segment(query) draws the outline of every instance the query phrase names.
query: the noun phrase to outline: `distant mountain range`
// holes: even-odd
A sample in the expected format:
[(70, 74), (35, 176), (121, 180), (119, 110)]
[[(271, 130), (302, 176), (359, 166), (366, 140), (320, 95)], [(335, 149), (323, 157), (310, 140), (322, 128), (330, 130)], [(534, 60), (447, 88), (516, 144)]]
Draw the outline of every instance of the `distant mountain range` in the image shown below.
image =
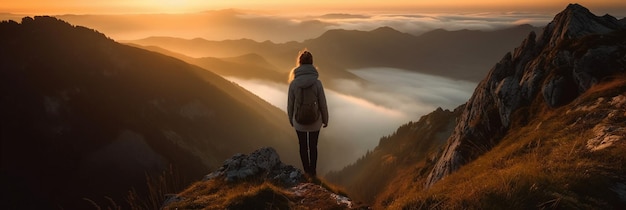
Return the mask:
[[(327, 80), (335, 78), (356, 78), (346, 69), (355, 69), (369, 67), (391, 67), (404, 69), (462, 80), (479, 81), (486, 73), (493, 61), (501, 58), (501, 55), (519, 44), (528, 33), (540, 29), (527, 25), (521, 25), (516, 27), (493, 31), (482, 31), (464, 30), (454, 31), (436, 30), (417, 36), (400, 32), (389, 27), (383, 27), (370, 31), (345, 30), (341, 29), (330, 30), (316, 38), (300, 42), (290, 42), (277, 44), (268, 41), (264, 42), (257, 42), (249, 39), (216, 41), (211, 41), (199, 38), (190, 40), (170, 37), (154, 37), (138, 40), (131, 40), (122, 42), (151, 47), (159, 47), (177, 54), (197, 58), (205, 61), (191, 62), (210, 69), (215, 69), (219, 59), (254, 54), (258, 55), (274, 66), (274, 71), (285, 73), (295, 66), (295, 57), (298, 51), (307, 48), (314, 54), (316, 65), (320, 68), (322, 79)], [(236, 76), (250, 77), (242, 73)], [(212, 57), (210, 62), (207, 57)]]
[[(581, 5), (571, 4), (560, 13), (539, 33), (532, 32), (513, 52), (505, 54), (480, 83), (467, 103), (453, 111), (438, 110), (421, 118), (418, 122), (412, 122), (402, 126), (391, 136), (381, 138), (379, 145), (357, 162), (340, 171), (328, 173), (327, 179), (346, 188), (353, 198), (362, 199), (381, 209), (586, 209), (626, 209), (626, 161), (623, 157), (626, 149), (626, 19), (619, 20), (609, 15), (597, 16)], [(454, 120), (454, 126), (445, 126)], [(441, 134), (446, 136), (443, 143)]]
[(2, 185), (6, 193), (0, 202), (3, 209), (84, 209), (93, 207), (85, 198), (101, 203), (108, 203), (106, 196), (122, 205), (129, 190), (145, 191), (146, 176), (156, 176), (171, 166), (183, 185), (220, 166), (223, 160), (236, 153), (252, 151), (263, 146), (274, 146), (286, 162), (298, 160), (294, 133), (282, 111), (242, 88), (209, 71), (168, 56), (118, 43), (91, 29), (72, 25), (51, 17), (25, 17), (21, 22), (7, 21), (0, 23), (0, 102), (2, 156), (1, 175)]
[(196, 65), (213, 72), (224, 77), (236, 77), (244, 79), (257, 79), (283, 83), (287, 82), (288, 72), (281, 71), (275, 66), (270, 63), (260, 55), (252, 53), (246, 54), (240, 56), (221, 58), (209, 57), (195, 58), (179, 53), (174, 52), (155, 46), (145, 46), (133, 44), (127, 44), (129, 45), (156, 52), (183, 60), (188, 63)]

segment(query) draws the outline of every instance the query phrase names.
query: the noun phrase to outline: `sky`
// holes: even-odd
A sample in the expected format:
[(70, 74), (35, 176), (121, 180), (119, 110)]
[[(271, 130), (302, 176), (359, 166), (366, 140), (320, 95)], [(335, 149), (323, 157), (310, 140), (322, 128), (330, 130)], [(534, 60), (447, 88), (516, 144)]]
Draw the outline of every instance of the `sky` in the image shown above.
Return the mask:
[[(339, 29), (368, 31), (384, 26), (388, 26), (402, 32), (418, 35), (435, 29), (456, 30), (466, 29), (487, 31), (527, 24), (542, 28), (559, 12), (563, 10), (571, 1), (565, 0), (486, 0), (479, 1), (453, 0), (318, 0), (313, 4), (302, 1), (270, 0), (261, 1), (251, 0), (66, 0), (49, 1), (45, 0), (0, 0), (0, 20), (10, 19), (18, 21), (24, 16), (43, 15), (52, 15), (73, 24), (94, 29), (117, 41), (135, 40), (155, 36), (177, 37), (187, 39), (201, 38), (209, 40), (250, 39), (260, 42), (268, 40), (277, 43), (313, 39), (332, 29)], [(588, 8), (596, 15), (610, 14), (618, 18), (626, 17), (626, 0), (580, 0), (575, 1)]]
[[(553, 12), (559, 10), (572, 1), (564, 0), (477, 0), (472, 1), (462, 0), (345, 0), (338, 1), (334, 0), (299, 1), (283, 0), (266, 0), (262, 1), (252, 0), (88, 0), (57, 0), (53, 1), (35, 0), (0, 0), (0, 13), (39, 14), (57, 15), (62, 14), (79, 14), (162, 13), (183, 13), (225, 9), (231, 8), (261, 10), (267, 10), (297, 13), (351, 11), (400, 11), (404, 10), (440, 12), (477, 11), (505, 10), (510, 11), (516, 10), (533, 11), (539, 10)], [(615, 12), (626, 11), (626, 1), (620, 0), (578, 0), (577, 2), (591, 8)]]

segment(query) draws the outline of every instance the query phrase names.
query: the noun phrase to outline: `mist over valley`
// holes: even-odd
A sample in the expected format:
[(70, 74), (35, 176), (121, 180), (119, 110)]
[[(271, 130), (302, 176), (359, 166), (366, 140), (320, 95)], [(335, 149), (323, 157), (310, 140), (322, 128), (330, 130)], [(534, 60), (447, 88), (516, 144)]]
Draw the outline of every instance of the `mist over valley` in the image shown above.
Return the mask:
[[(400, 69), (380, 67), (348, 70), (362, 80), (357, 81), (345, 79), (337, 79), (325, 81), (334, 84), (332, 89), (327, 88), (326, 93), (331, 119), (329, 127), (322, 129), (320, 144), (320, 162), (324, 164), (319, 166), (321, 171), (337, 170), (354, 161), (377, 145), (381, 137), (391, 134), (397, 127), (408, 122), (413, 121), (439, 107), (452, 110), (469, 99), (477, 83), (466, 81), (460, 81), (442, 77), (422, 74)], [(263, 80), (245, 79), (233, 77), (225, 78), (236, 83), (286, 112), (287, 90), (286, 84)]]

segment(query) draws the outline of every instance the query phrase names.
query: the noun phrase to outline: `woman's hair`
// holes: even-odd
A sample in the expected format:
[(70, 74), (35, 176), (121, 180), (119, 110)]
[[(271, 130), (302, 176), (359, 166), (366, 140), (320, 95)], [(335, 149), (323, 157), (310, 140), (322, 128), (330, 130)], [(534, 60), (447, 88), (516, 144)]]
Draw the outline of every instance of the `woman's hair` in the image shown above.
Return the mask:
[(299, 53), (298, 60), (297, 64), (299, 65), (306, 64), (313, 64), (313, 58), (311, 53), (306, 49), (304, 49)]
[[(298, 54), (297, 61), (296, 65), (309, 64), (313, 64), (313, 58), (311, 53), (305, 48), (305, 49), (299, 52)], [(295, 75), (294, 72), (296, 68), (294, 68), (290, 71), (289, 75), (288, 80), (289, 83), (295, 79)]]

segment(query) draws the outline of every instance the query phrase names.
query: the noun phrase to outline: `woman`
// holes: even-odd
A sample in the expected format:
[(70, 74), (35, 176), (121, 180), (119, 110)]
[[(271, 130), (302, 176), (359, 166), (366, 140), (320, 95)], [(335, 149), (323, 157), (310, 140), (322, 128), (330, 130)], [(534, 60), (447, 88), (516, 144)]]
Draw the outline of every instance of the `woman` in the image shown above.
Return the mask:
[[(295, 128), (299, 140), (300, 150), (300, 155), (305, 173), (314, 177), (316, 176), (317, 150), (318, 139), (321, 127), (327, 127), (328, 123), (328, 110), (324, 90), (321, 82), (318, 78), (319, 75), (313, 63), (313, 58), (310, 52), (304, 50), (299, 53), (297, 60), (297, 66), (290, 73), (289, 79), (288, 102), (288, 114), (291, 125)], [(318, 116), (317, 120), (312, 123), (302, 123), (297, 121), (295, 113), (300, 105), (296, 104), (296, 101), (303, 100), (297, 97), (304, 97), (301, 93), (303, 88), (311, 87), (306, 91), (311, 91), (310, 94), (317, 96)]]

